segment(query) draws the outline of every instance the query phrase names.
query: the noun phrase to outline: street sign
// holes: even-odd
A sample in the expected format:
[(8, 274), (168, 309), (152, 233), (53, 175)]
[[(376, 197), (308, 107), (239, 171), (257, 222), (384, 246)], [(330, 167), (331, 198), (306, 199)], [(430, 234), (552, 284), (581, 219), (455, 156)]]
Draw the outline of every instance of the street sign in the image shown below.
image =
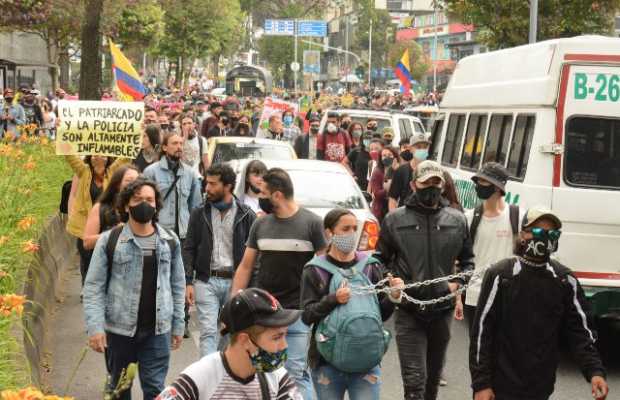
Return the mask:
[(294, 36), (295, 32), (295, 20), (277, 20), (267, 19), (266, 21), (265, 19), (264, 34), (267, 35)]
[(290, 67), (293, 72), (296, 72), (300, 70), (300, 64), (297, 62), (292, 62), (290, 66)]
[(305, 50), (303, 53), (303, 66), (304, 64), (303, 72), (306, 74), (320, 74), (321, 69), (320, 66), (320, 51), (316, 50)]
[(297, 28), (297, 36), (323, 37), (327, 36), (327, 22), (319, 20), (305, 20), (303, 21), (298, 21)]

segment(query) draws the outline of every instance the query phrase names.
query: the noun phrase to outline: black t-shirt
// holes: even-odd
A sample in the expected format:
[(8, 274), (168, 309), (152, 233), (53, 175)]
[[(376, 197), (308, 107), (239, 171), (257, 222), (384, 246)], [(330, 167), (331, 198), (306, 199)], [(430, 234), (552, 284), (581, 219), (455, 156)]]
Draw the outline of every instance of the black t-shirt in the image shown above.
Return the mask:
[(407, 197), (412, 193), (412, 190), (410, 184), (413, 174), (413, 170), (409, 162), (402, 165), (394, 172), (388, 196), (391, 198), (398, 199), (398, 205), (402, 206)]
[(279, 218), (272, 214), (263, 217), (256, 220), (250, 231), (247, 243), (247, 247), (258, 250), (258, 286), (274, 295), (284, 308), (300, 309), (300, 288), (302, 271), (306, 263), (311, 259), (317, 251), (326, 247), (323, 226), (321, 218), (305, 208), (300, 208), (296, 214), (288, 218)]
[(151, 235), (146, 237), (141, 237), (136, 235), (136, 239), (142, 248), (143, 252), (143, 270), (141, 292), (138, 313), (138, 321), (137, 326), (139, 332), (147, 332), (151, 333), (155, 331), (156, 319), (156, 301), (157, 285), (158, 267), (156, 257), (156, 247), (157, 233)]
[(352, 149), (347, 156), (348, 159), (351, 164), (351, 168), (354, 174), (357, 178), (357, 183), (363, 191), (367, 190), (368, 184), (368, 173), (369, 163), (371, 159), (370, 154), (366, 150), (359, 147)]

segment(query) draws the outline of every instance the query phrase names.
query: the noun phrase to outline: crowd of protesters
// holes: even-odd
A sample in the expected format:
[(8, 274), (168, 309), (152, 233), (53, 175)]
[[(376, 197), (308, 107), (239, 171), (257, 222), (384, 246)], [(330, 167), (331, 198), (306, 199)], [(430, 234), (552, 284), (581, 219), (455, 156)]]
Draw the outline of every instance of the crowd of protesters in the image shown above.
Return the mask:
[[(382, 323), (395, 316), (395, 339), (406, 400), (436, 400), (453, 320), (466, 318), (471, 335), (470, 356), (473, 395), (476, 400), (543, 400), (552, 396), (561, 335), (568, 332), (570, 346), (596, 399), (605, 399), (608, 390), (583, 292), (570, 270), (550, 257), (558, 246), (562, 223), (554, 213), (536, 206), (523, 211), (503, 201), (508, 174), (500, 164), (485, 164), (473, 179), (482, 206), (464, 213), (450, 175), (436, 162), (429, 159), (430, 137), (421, 133), (395, 144), (391, 129), (379, 130), (372, 116), (362, 122), (327, 110), (345, 96), (331, 96), (331, 104), (315, 105), (302, 114), (288, 109), (261, 122), (262, 100), (249, 98), (218, 98), (193, 90), (146, 96), (142, 149), (135, 160), (97, 156), (65, 156), (74, 173), (68, 192), (68, 232), (76, 238), (83, 283), (83, 304), (90, 348), (103, 354), (112, 390), (129, 364), (138, 361), (140, 382), (145, 400), (262, 399), (331, 400), (381, 399), (381, 360), (392, 340)], [(243, 177), (226, 164), (210, 163), (207, 153), (208, 139), (220, 136), (256, 136), (259, 132), (271, 139), (289, 142), (299, 157), (341, 163), (371, 199), (370, 207), (382, 226), (375, 252), (357, 253), (358, 220), (350, 210), (336, 208), (321, 218), (299, 204), (288, 171), (267, 167), (260, 159), (250, 162)], [(35, 107), (37, 94), (23, 91), (18, 99), (10, 90), (4, 94), (2, 133), (27, 121), (44, 126), (64, 92)], [(171, 354), (189, 336), (188, 323), (191, 310), (200, 330), (196, 361), (165, 387)], [(402, 100), (401, 96), (374, 96), (360, 93), (352, 97), (360, 106), (382, 108)], [(446, 297), (446, 301), (421, 305), (410, 300), (429, 301)], [(417, 287), (420, 282), (440, 279), (438, 284)], [(235, 197), (238, 181), (244, 195)], [(470, 284), (463, 299), (460, 292), (465, 284)], [(120, 398), (132, 398), (128, 390)]]

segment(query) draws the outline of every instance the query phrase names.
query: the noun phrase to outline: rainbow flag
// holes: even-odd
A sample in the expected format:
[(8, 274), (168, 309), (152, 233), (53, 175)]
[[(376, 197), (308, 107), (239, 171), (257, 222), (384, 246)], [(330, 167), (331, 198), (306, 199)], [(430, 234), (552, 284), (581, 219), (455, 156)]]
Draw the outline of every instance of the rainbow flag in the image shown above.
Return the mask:
[(409, 58), (408, 49), (406, 49), (401, 59), (397, 64), (394, 70), (395, 74), (401, 82), (401, 92), (405, 95), (409, 95), (411, 91), (411, 80), (413, 79), (411, 75), (410, 70)]
[(138, 101), (142, 100), (145, 94), (145, 89), (138, 74), (131, 63), (116, 45), (110, 39), (110, 50), (112, 57), (112, 67), (117, 89), (124, 100), (131, 101)]

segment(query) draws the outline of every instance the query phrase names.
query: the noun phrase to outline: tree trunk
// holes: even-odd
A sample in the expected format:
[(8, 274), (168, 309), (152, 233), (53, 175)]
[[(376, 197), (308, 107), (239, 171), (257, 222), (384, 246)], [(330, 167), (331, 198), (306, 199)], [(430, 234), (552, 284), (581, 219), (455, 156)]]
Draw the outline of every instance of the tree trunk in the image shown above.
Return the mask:
[(85, 7), (85, 18), (82, 26), (81, 43), (81, 56), (80, 75), (79, 94), (80, 100), (101, 100), (101, 56), (100, 52), (101, 40), (100, 26), (104, 0), (87, 0)]
[(182, 75), (183, 63), (182, 57), (177, 57), (177, 63), (175, 73), (175, 86), (178, 88), (181, 83), (182, 79)]
[(67, 90), (70, 85), (70, 59), (68, 49), (63, 49), (59, 55), (58, 61), (60, 72), (60, 83), (59, 81), (60, 88)]

